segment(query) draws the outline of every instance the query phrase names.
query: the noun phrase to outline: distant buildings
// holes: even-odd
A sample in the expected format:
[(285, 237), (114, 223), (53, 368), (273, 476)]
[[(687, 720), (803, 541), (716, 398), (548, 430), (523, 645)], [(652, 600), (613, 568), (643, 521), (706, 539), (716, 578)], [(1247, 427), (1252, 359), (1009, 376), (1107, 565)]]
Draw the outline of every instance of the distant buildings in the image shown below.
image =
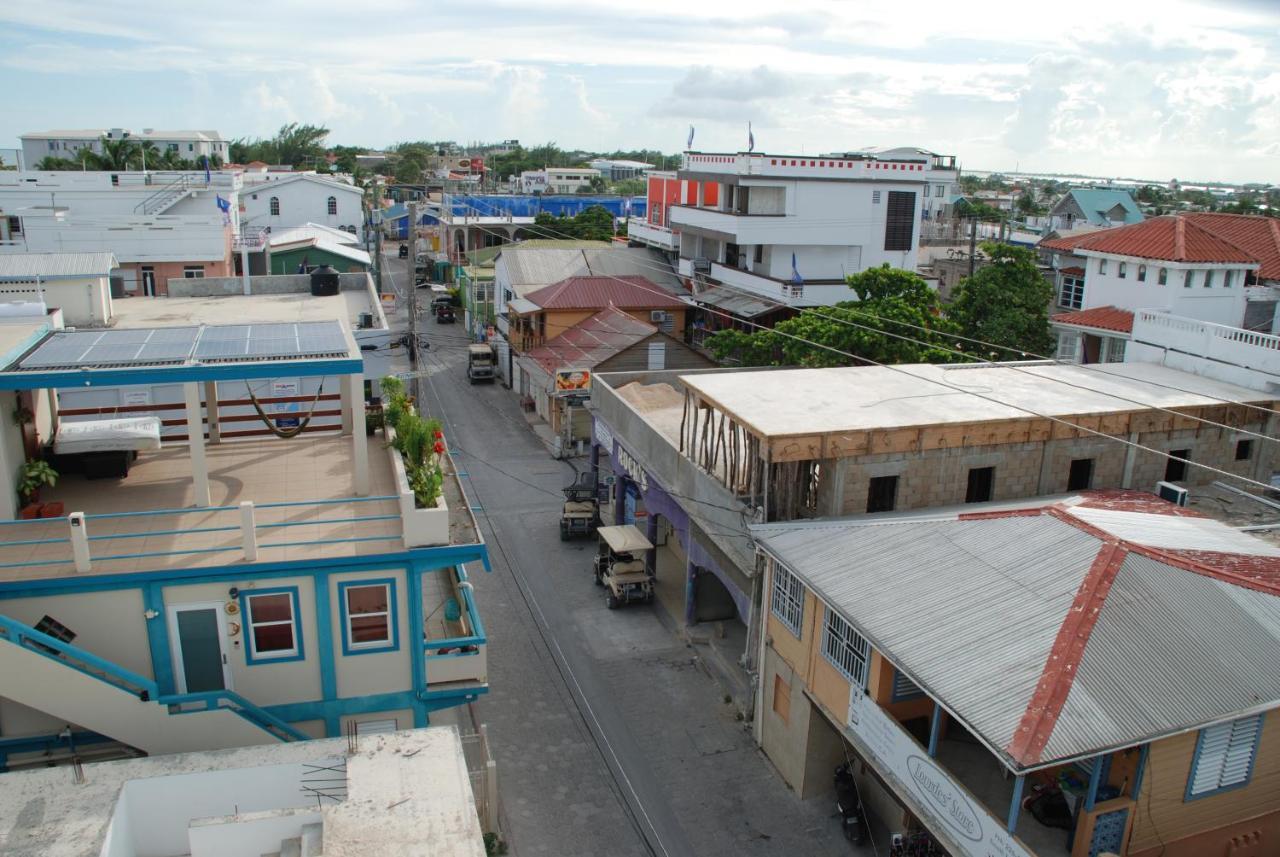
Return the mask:
[(591, 160), (588, 165), (597, 172), (609, 182), (638, 178), (642, 178), (646, 173), (655, 167), (651, 164), (630, 160), (602, 159)]
[(142, 144), (151, 143), (162, 152), (175, 152), (182, 160), (199, 161), (203, 156), (216, 157), (223, 162), (229, 161), (229, 142), (216, 131), (204, 130), (158, 130), (147, 128), (137, 132), (121, 128), (99, 128), (95, 129), (33, 131), (21, 135), (24, 169), (33, 170), (38, 162), (47, 156), (76, 161), (82, 151), (89, 151), (100, 154), (102, 139), (114, 140), (129, 139)]
[(44, 253), (38, 254), (0, 253), (0, 318), (39, 318), (50, 312), (56, 312), (63, 324), (80, 327), (102, 327), (113, 322), (111, 275), (119, 264), (111, 253), (93, 253)]
[(1104, 227), (1131, 225), (1143, 221), (1143, 216), (1129, 190), (1114, 188), (1073, 188), (1062, 196), (1049, 210), (1047, 228), (1051, 231), (1071, 231), (1081, 226)]
[(518, 188), (521, 193), (571, 194), (590, 187), (592, 180), (601, 177), (601, 171), (591, 168), (574, 167), (576, 168), (547, 168), (540, 170), (522, 172), (518, 180)]

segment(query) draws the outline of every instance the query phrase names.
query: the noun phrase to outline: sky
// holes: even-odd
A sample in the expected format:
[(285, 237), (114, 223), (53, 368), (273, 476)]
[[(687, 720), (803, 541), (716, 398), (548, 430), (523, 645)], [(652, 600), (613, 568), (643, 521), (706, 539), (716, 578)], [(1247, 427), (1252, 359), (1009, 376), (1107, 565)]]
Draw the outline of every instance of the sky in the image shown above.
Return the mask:
[(962, 167), (1160, 179), (1280, 182), (1280, 0), (1077, 0), (1069, 4), (788, 0), (784, 3), (670, 0), (621, 3), (488, 0), (478, 4), (381, 0), (374, 4), (312, 0), (272, 0), (251, 5), (232, 1), (209, 7), (145, 0), (0, 4), (0, 60), (6, 83), (0, 122), (0, 147), (14, 147), (23, 131), (91, 127), (214, 129), (229, 138), (267, 136), (289, 121), (330, 127), (329, 143), (377, 147), (410, 140), (554, 142), (566, 149), (681, 151), (692, 124), (698, 151), (745, 150), (750, 122), (759, 152), (812, 153), (909, 144), (958, 156)]

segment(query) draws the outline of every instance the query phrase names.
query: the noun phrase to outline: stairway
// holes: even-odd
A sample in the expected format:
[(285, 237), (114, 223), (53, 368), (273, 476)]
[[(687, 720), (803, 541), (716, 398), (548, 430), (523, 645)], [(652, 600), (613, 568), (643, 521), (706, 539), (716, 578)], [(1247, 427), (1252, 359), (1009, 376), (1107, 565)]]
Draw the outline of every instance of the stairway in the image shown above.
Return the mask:
[(4, 697), (151, 754), (227, 748), (302, 739), (307, 736), (231, 692), (161, 696), (152, 680), (0, 615), (0, 675), (5, 675)]
[(299, 836), (282, 840), (280, 851), (263, 854), (262, 857), (323, 857), (323, 824), (318, 822), (304, 825)]
[(154, 215), (161, 214), (179, 201), (191, 195), (193, 191), (191, 178), (183, 176), (177, 180), (162, 187), (134, 208), (135, 213), (146, 215)]

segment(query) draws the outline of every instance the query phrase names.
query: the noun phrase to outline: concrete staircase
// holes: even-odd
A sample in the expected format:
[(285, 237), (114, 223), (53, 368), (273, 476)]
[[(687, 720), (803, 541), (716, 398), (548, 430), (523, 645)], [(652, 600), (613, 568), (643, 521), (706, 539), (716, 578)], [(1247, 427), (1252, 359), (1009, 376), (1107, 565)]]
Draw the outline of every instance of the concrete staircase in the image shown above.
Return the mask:
[(261, 857), (323, 857), (323, 824), (318, 822), (304, 825), (299, 836), (282, 840), (280, 851), (264, 853)]
[(195, 182), (187, 176), (183, 176), (176, 181), (162, 187), (135, 207), (135, 213), (145, 215), (157, 215), (163, 213), (179, 201), (193, 194)]

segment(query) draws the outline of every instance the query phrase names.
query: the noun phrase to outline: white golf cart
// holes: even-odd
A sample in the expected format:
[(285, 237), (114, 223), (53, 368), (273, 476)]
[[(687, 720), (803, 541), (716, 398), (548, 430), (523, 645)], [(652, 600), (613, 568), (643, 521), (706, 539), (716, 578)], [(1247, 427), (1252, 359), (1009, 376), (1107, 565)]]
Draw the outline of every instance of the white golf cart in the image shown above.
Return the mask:
[(642, 532), (633, 525), (599, 527), (596, 532), (599, 538), (599, 549), (594, 561), (595, 582), (606, 588), (606, 604), (610, 610), (635, 601), (651, 603), (655, 597), (653, 579), (645, 565), (645, 553), (654, 547)]

